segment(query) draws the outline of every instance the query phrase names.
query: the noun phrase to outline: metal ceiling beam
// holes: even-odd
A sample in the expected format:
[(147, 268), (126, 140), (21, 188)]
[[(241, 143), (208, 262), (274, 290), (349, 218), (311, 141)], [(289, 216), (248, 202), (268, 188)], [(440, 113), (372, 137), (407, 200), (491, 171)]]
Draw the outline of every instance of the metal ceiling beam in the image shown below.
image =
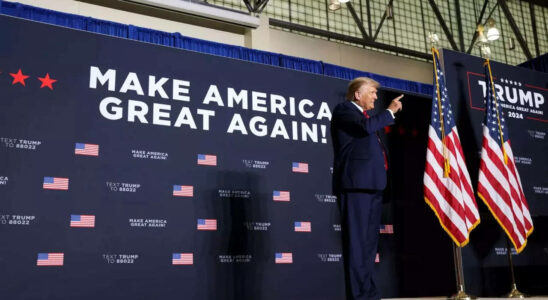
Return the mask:
[(521, 33), (506, 3), (506, 0), (498, 0), (498, 2), (503, 12), (506, 17), (508, 22), (514, 33), (522, 49), (528, 60), (530, 60), (533, 58), (531, 53), (526, 42)]
[(368, 26), (369, 31), (369, 35), (372, 36), (372, 28), (371, 17), (370, 4), (370, 0), (366, 0), (367, 10)]
[(250, 13), (253, 12), (254, 9), (250, 1), (248, 0), (243, 0), (243, 1), (247, 8)]
[(431, 60), (432, 58), (431, 54), (394, 46), (373, 41), (367, 41), (361, 38), (354, 37), (331, 32), (328, 31), (302, 25), (274, 19), (269, 19), (269, 25), (288, 29), (305, 33), (326, 37), (332, 39), (358, 44), (374, 48), (390, 51), (415, 57), (428, 60)]
[(432, 9), (436, 16), (444, 32), (452, 47), (454, 51), (459, 51), (458, 47), (453, 37), (453, 36), (441, 14), (439, 9), (434, 0), (428, 0)]
[[(488, 4), (489, 0), (485, 0), (479, 17), (476, 24), (476, 29), (478, 25), (483, 24), (483, 23), (482, 19)], [(473, 47), (478, 36), (478, 33), (475, 29), (474, 34), (471, 43), (469, 46), (468, 50), (465, 52), (468, 54), (470, 54)]]
[[(378, 26), (374, 35), (372, 39), (374, 41), (375, 41), (381, 29), (384, 22), (387, 17), (387, 9), (385, 9), (385, 11)], [(392, 6), (393, 0), (390, 0), (388, 4), (387, 3), (387, 7)]]
[(358, 16), (353, 6), (350, 2), (347, 2), (346, 5), (351, 14), (361, 33), (364, 39), (364, 40), (369, 41), (371, 40), (370, 36), (366, 33), (364, 26), (363, 28), (363, 23)]
[(259, 14), (262, 13), (262, 12), (266, 6), (268, 4), (269, 0), (265, 0), (261, 2), (258, 6), (258, 12)]
[(465, 51), (463, 32), (462, 22), (461, 15), (460, 5), (459, 0), (454, 0), (455, 7), (456, 9), (456, 13), (457, 23), (459, 35), (459, 41), (460, 51), (463, 52)]
[[(479, 21), (478, 25), (486, 23), (489, 18), (491, 18), (492, 15), (499, 5), (500, 4), (496, 3), (491, 10), (486, 18), (486, 20), (484, 23), (480, 17)], [(474, 33), (474, 37), (470, 46), (469, 51), (473, 48), (475, 42), (478, 36), (478, 32), (476, 30)], [(469, 54), (470, 52), (468, 52), (468, 53)]]
[(250, 1), (252, 0), (243, 0), (243, 1), (247, 8), (250, 13), (255, 13), (260, 14), (266, 6), (269, 0), (253, 0), (253, 2)]
[(533, 32), (533, 36), (535, 45), (536, 55), (537, 57), (540, 56), (539, 41), (538, 42), (537, 30), (535, 12), (533, 3), (530, 2), (529, 5), (531, 20), (532, 28)]
[(545, 0), (521, 0), (523, 1), (531, 3), (537, 5), (542, 6), (546, 8), (548, 8), (548, 2)]

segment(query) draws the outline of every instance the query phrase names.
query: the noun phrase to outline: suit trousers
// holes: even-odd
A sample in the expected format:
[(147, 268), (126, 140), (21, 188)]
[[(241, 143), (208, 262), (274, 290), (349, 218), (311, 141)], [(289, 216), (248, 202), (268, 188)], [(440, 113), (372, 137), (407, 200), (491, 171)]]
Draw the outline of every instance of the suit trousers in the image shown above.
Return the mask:
[(348, 300), (375, 300), (380, 299), (380, 295), (377, 289), (375, 274), (375, 259), (378, 245), (379, 231), (382, 209), (382, 191), (374, 190), (368, 190), (364, 191), (346, 191), (341, 194), (338, 202), (341, 215), (341, 222), (343, 242), (343, 254), (345, 274), (346, 294)]

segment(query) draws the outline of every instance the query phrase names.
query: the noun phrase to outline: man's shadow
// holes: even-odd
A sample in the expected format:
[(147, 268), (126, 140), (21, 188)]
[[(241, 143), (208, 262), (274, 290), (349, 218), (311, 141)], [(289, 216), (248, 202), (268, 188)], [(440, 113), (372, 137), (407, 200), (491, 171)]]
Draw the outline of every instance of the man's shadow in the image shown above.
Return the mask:
[(222, 171), (215, 173), (215, 178), (208, 179), (207, 182), (215, 182), (214, 187), (209, 193), (208, 199), (202, 199), (203, 203), (201, 210), (216, 216), (218, 227), (217, 235), (210, 235), (200, 242), (206, 246), (208, 259), (201, 282), (200, 294), (205, 296), (200, 299), (222, 299), (233, 300), (260, 299), (260, 293), (258, 287), (261, 283), (260, 263), (264, 258), (256, 256), (265, 252), (266, 244), (265, 235), (260, 232), (253, 231), (255, 222), (264, 222), (266, 217), (266, 205), (263, 199), (266, 195), (261, 195), (260, 178), (251, 172)]

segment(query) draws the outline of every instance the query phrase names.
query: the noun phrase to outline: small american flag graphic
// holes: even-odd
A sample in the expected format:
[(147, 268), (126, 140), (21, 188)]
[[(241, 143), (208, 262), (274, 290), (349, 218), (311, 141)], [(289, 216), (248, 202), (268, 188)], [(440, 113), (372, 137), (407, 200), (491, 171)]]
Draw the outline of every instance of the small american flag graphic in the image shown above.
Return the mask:
[(308, 163), (297, 162), (293, 162), (292, 165), (292, 172), (303, 173), (308, 173)]
[(200, 230), (210, 230), (214, 231), (217, 230), (217, 220), (215, 219), (198, 219), (197, 222), (197, 229)]
[(392, 234), (394, 233), (393, 229), (393, 225), (389, 224), (381, 224), (380, 227), (380, 233), (383, 234)]
[(311, 222), (307, 222), (298, 221), (294, 222), (295, 233), (296, 232), (311, 232)]
[(64, 253), (38, 253), (37, 264), (37, 266), (63, 266), (64, 260)]
[(93, 215), (71, 215), (70, 222), (70, 227), (88, 227), (92, 228), (95, 227), (95, 216)]
[(275, 263), (278, 264), (289, 264), (293, 263), (292, 253), (275, 253)]
[(174, 185), (173, 188), (173, 196), (186, 197), (193, 197), (193, 186), (178, 185)]
[(69, 178), (49, 177), (44, 177), (43, 184), (43, 189), (62, 190), (68, 190), (69, 180)]
[(216, 166), (217, 164), (217, 157), (216, 155), (198, 154), (197, 160), (197, 164), (199, 165)]
[(273, 191), (273, 201), (283, 201), (287, 202), (290, 201), (290, 192), (288, 191)]
[(99, 156), (99, 145), (95, 144), (80, 143), (76, 143), (75, 146), (75, 154), (78, 155), (97, 156)]
[(172, 256), (172, 265), (193, 265), (193, 253), (173, 253)]

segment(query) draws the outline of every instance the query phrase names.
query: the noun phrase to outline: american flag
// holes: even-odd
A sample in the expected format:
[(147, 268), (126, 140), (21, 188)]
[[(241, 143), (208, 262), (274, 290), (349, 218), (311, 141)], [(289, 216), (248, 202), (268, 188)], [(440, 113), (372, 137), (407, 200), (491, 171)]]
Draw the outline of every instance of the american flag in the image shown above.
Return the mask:
[(175, 185), (173, 187), (173, 196), (186, 197), (193, 197), (193, 186)]
[(192, 265), (193, 263), (193, 253), (173, 253), (172, 258), (172, 265)]
[(93, 144), (80, 143), (76, 143), (75, 148), (75, 154), (78, 155), (98, 156), (99, 154), (99, 145)]
[(430, 206), (436, 215), (442, 227), (458, 246), (462, 247), (469, 242), (469, 234), (480, 222), (478, 209), (476, 204), (469, 174), (466, 166), (462, 149), (446, 88), (444, 76), (440, 66), (437, 50), (433, 48), (434, 64), (434, 88), (427, 152), (425, 171), (423, 180), (424, 184), (424, 195), (426, 203)]
[(37, 266), (63, 266), (64, 258), (64, 253), (38, 253), (37, 262)]
[(293, 263), (292, 253), (275, 253), (275, 263), (278, 264), (289, 264)]
[(95, 216), (93, 215), (71, 215), (70, 222), (70, 227), (95, 227)]
[(290, 201), (290, 192), (288, 191), (273, 191), (273, 201)]
[(69, 178), (48, 177), (44, 177), (43, 184), (43, 189), (62, 190), (68, 190), (69, 180)]
[(478, 196), (482, 199), (509, 237), (518, 253), (522, 251), (527, 242), (527, 237), (533, 232), (533, 225), (528, 206), (523, 191), (520, 178), (516, 167), (506, 124), (504, 119), (500, 101), (492, 91), (494, 86), (488, 59), (485, 64), (486, 80), (488, 84), (486, 96), (486, 111), (483, 126), (483, 137), (478, 184)]
[(197, 164), (199, 165), (216, 166), (217, 164), (217, 156), (215, 155), (198, 154), (197, 160)]
[(213, 230), (213, 231), (217, 230), (217, 220), (215, 219), (198, 219), (197, 222), (197, 229), (200, 230)]
[(394, 225), (388, 224), (381, 224), (380, 227), (380, 233), (383, 234), (392, 234), (394, 233), (393, 226)]
[(294, 223), (294, 228), (295, 232), (311, 232), (311, 222), (305, 222), (297, 221), (295, 222)]
[(308, 173), (308, 163), (294, 162), (292, 164), (292, 172), (304, 173)]

